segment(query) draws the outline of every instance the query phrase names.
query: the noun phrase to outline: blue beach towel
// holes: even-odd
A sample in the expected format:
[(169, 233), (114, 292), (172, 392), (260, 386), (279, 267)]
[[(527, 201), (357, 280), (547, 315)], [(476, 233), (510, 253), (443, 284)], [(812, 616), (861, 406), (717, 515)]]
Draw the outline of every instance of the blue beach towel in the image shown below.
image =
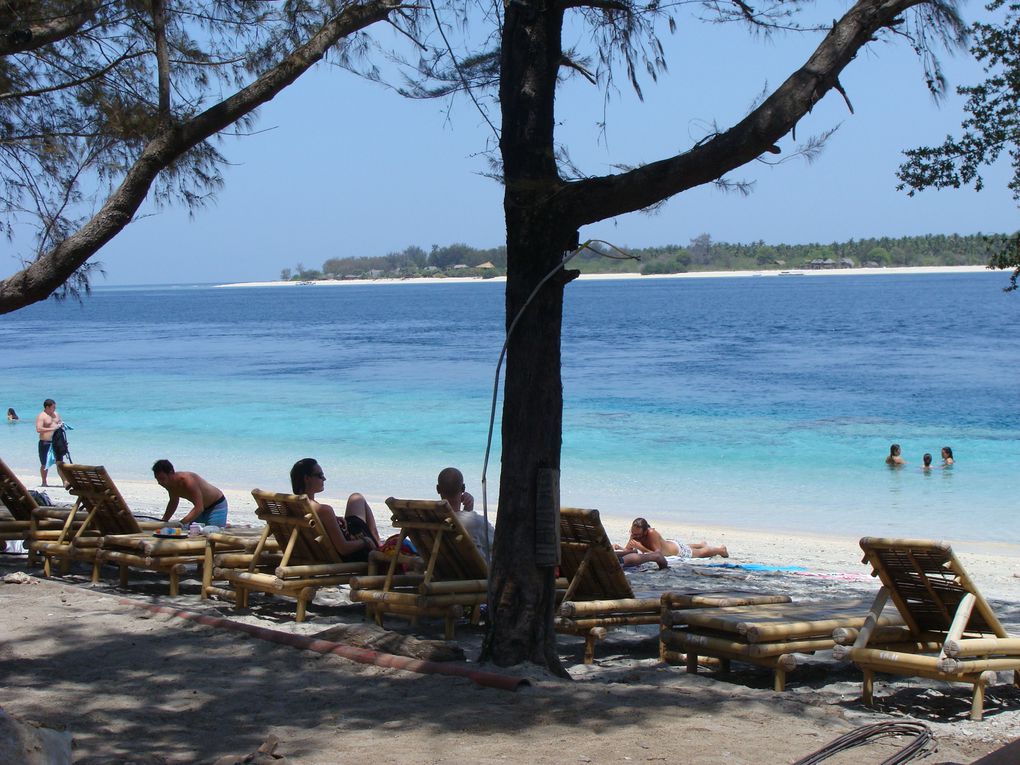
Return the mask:
[(705, 566), (766, 572), (799, 572), (809, 570), (805, 567), (792, 565), (786, 566), (752, 563), (709, 563), (705, 564), (698, 564)]

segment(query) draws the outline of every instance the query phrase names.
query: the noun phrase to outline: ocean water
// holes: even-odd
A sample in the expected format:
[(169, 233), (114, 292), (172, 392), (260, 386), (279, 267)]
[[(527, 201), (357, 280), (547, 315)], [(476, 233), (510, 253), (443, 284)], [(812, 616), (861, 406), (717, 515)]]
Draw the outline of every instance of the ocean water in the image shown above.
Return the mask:
[[(564, 424), (561, 503), (682, 524), (696, 534), (699, 524), (852, 535), (904, 535), (1020, 544), (1015, 476), (1020, 464), (1020, 424), (1016, 412), (1020, 362), (1020, 295), (1004, 294), (1002, 273), (579, 281), (567, 287), (563, 340)], [(115, 478), (149, 479), (151, 462), (164, 456), (224, 487), (287, 490), (289, 466), (303, 456), (318, 458), (328, 474), (327, 495), (431, 496), (439, 468), (459, 465), (478, 497), (495, 366), (503, 338), (503, 284), (502, 283), (221, 288), (206, 286), (97, 289), (83, 304), (46, 302), (0, 318), (0, 407), (14, 406), (24, 422), (0, 428), (0, 456), (21, 472), (36, 472), (34, 420), (45, 397), (53, 397), (69, 425), (71, 454), (77, 462), (105, 464)], [(921, 455), (951, 444), (958, 460), (951, 470), (920, 471)], [(490, 505), (498, 487), (500, 405), (488, 479)], [(908, 466), (892, 471), (883, 464), (890, 442), (901, 443)]]

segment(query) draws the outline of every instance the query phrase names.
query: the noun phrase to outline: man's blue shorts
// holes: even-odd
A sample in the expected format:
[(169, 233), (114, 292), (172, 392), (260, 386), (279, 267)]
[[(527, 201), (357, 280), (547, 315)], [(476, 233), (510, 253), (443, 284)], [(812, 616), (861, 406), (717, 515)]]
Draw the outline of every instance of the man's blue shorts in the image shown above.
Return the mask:
[(221, 496), (219, 500), (205, 508), (199, 516), (195, 518), (194, 522), (203, 525), (212, 525), (222, 527), (226, 525), (228, 509), (228, 504), (226, 498)]

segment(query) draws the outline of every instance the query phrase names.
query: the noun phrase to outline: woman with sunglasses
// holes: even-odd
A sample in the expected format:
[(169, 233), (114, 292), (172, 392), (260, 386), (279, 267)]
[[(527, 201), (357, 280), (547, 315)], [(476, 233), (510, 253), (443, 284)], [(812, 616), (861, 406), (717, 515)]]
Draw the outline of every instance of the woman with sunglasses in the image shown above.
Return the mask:
[(325, 474), (318, 462), (311, 458), (304, 458), (295, 463), (290, 472), (293, 494), (305, 494), (311, 502), (320, 524), (340, 556), (346, 561), (352, 562), (367, 561), (369, 553), (381, 546), (374, 514), (364, 497), (358, 493), (351, 494), (348, 498), (343, 520), (338, 519), (331, 506), (317, 502), (314, 497), (324, 490)]

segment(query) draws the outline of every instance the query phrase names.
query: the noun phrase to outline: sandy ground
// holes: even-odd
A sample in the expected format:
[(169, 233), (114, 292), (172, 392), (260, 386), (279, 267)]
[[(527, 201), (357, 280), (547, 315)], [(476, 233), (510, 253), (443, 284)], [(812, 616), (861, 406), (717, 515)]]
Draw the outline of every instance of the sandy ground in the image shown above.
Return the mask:
[[(817, 276), (824, 275), (843, 275), (847, 276), (912, 274), (967, 273), (987, 271), (987, 266), (935, 266), (925, 267), (861, 268), (820, 270), (811, 270), (794, 268), (783, 270), (729, 271), (710, 271), (667, 274), (644, 275), (637, 273), (582, 274), (579, 278), (583, 280), (630, 280), (687, 279), (733, 277), (767, 277), (797, 275)], [(402, 279), (384, 278), (377, 279), (321, 280), (310, 282), (284, 281), (248, 282), (217, 285), (221, 287), (308, 286), (331, 286), (377, 284), (429, 284), (487, 282), (506, 282), (506, 277), (483, 278), (479, 277), (415, 277)]]
[[(1020, 729), (1020, 690), (1010, 686), (1008, 673), (988, 692), (984, 722), (969, 722), (970, 688), (928, 681), (886, 679), (877, 683), (878, 707), (872, 711), (860, 705), (860, 674), (821, 651), (790, 675), (785, 693), (773, 693), (769, 671), (739, 663), (726, 675), (705, 670), (696, 676), (658, 662), (655, 627), (616, 630), (598, 647), (596, 664), (584, 666), (581, 639), (561, 636), (558, 650), (572, 682), (524, 671), (531, 684), (513, 692), (480, 687), (470, 680), (384, 669), (280, 645), (140, 608), (138, 604), (157, 604), (310, 636), (341, 623), (363, 623), (361, 608), (350, 603), (344, 587), (319, 592), (307, 623), (294, 624), (292, 603), (259, 597), (249, 611), (235, 611), (230, 604), (200, 600), (198, 579), (185, 580), (180, 597), (168, 598), (166, 580), (142, 572), (132, 576), (128, 589), (118, 590), (114, 569), (94, 588), (83, 566), (58, 579), (39, 580), (21, 556), (2, 555), (0, 574), (25, 570), (34, 575), (23, 584), (0, 584), (0, 708), (25, 718), (67, 728), (74, 734), (76, 763), (95, 765), (137, 754), (174, 765), (211, 762), (220, 756), (249, 754), (271, 733), (282, 739), (277, 752), (301, 764), (368, 761), (383, 763), (511, 762), (558, 763), (680, 762), (753, 764), (792, 763), (859, 726), (882, 721), (918, 720), (932, 727), (940, 749), (924, 763), (968, 763), (1016, 738)], [(708, 541), (729, 544), (733, 562), (787, 563), (792, 542), (805, 572), (762, 571), (685, 563), (665, 571), (639, 570), (628, 574), (638, 594), (685, 589), (737, 589), (788, 593), (797, 601), (872, 595), (875, 587), (852, 540), (821, 537), (782, 538), (733, 529), (716, 529)], [(985, 546), (957, 552), (1011, 632), (1020, 633), (1020, 566), (1015, 550)], [(882, 761), (907, 742), (889, 738), (829, 759), (835, 765)], [(134, 506), (160, 508), (162, 500), (155, 485), (124, 483), (120, 488)], [(477, 658), (482, 632), (466, 624), (458, 628), (457, 639), (472, 663)], [(623, 539), (629, 519), (605, 519), (611, 535)], [(413, 632), (420, 637), (441, 638), (441, 625), (424, 624)], [(386, 626), (408, 632), (406, 623), (392, 618)], [(235, 521), (244, 513), (239, 494)]]

